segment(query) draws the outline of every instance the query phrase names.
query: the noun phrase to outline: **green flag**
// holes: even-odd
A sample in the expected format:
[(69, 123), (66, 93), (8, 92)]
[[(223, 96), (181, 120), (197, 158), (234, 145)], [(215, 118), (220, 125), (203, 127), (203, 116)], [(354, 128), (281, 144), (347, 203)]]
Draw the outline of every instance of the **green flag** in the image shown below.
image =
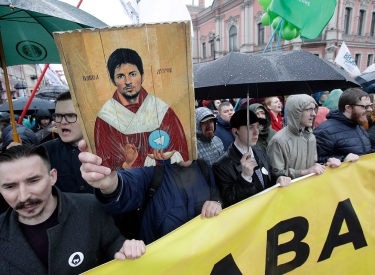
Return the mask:
[(282, 17), (287, 21), (295, 26), (301, 30), (301, 38), (310, 39), (314, 39), (319, 36), (323, 29), (327, 24), (333, 15), (336, 5), (336, 0), (273, 0), (269, 7), (270, 11)]

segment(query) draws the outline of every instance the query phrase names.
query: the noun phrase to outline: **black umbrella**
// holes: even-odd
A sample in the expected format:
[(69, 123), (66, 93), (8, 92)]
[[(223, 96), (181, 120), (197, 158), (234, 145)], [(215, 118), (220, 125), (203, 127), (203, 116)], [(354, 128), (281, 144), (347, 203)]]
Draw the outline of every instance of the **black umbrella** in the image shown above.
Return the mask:
[[(51, 101), (43, 99), (35, 98), (34, 98), (31, 103), (28, 110), (32, 110), (45, 109), (54, 110), (55, 108), (55, 103)], [(28, 98), (21, 98), (17, 99), (13, 99), (12, 101), (13, 103), (13, 107), (14, 111), (22, 111), (24, 108), (28, 100)], [(1, 112), (5, 111), (9, 111), (9, 105), (8, 103), (4, 103), (0, 108)]]
[(40, 89), (35, 95), (35, 97), (49, 100), (53, 99), (53, 100), (57, 98), (61, 93), (69, 91), (69, 87), (60, 85), (54, 85), (52, 86), (48, 86)]
[(375, 82), (375, 72), (371, 72), (369, 73), (368, 73), (355, 77), (355, 81), (356, 81), (364, 88), (366, 88), (372, 84), (374, 84)]
[(344, 89), (352, 87), (359, 87), (360, 85), (356, 82), (344, 71), (325, 59), (320, 58), (304, 50), (297, 51), (275, 52), (260, 54), (248, 54), (233, 52), (217, 60), (194, 66), (194, 79), (195, 95), (196, 99), (212, 99), (246, 97), (248, 91), (250, 97), (262, 97), (303, 93), (311, 94), (318, 91), (327, 90), (332, 90), (337, 88)]

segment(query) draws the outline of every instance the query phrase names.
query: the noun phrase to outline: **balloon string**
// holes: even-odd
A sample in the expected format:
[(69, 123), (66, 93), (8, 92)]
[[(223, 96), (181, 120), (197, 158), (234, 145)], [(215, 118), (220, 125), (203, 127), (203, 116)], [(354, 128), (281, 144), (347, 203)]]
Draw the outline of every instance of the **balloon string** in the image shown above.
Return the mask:
[(282, 23), (280, 24), (282, 25), (278, 24), (278, 26), (280, 25), (279, 29), (280, 31), (279, 30), (278, 42), (276, 47), (276, 51), (277, 53), (281, 40), (282, 32), (284, 24), (284, 19), (281, 19), (279, 23)]
[[(281, 19), (275, 29), (265, 48), (263, 52), (264, 54), (267, 51), (268, 47), (272, 42), (273, 39), (280, 25), (284, 20), (285, 19)], [(279, 42), (280, 40), (281, 34), (279, 37)], [(277, 47), (276, 52), (278, 49)]]

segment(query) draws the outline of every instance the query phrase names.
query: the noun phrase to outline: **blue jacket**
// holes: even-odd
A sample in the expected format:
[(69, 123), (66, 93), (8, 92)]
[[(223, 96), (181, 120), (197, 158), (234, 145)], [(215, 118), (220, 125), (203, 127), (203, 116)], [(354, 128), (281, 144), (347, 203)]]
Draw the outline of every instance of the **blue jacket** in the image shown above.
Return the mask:
[(229, 122), (224, 121), (220, 116), (216, 116), (217, 120), (215, 135), (216, 136), (220, 138), (224, 146), (224, 150), (225, 152), (228, 148), (230, 144), (234, 142), (235, 138), (231, 130), (232, 129)]
[[(150, 198), (142, 216), (140, 237), (146, 244), (150, 243), (167, 234), (200, 214), (204, 202), (208, 200), (216, 201), (220, 200), (219, 192), (214, 181), (214, 177), (210, 168), (210, 181), (208, 184), (197, 162), (193, 162), (190, 166), (184, 167), (174, 164), (166, 164), (163, 181), (154, 196)], [(143, 207), (147, 199), (149, 190), (155, 167), (144, 167), (118, 171), (119, 185), (116, 191), (110, 196), (102, 195), (100, 191), (94, 190), (99, 201), (106, 210), (111, 213), (121, 213), (135, 210)]]
[(351, 153), (361, 156), (362, 155), (371, 153), (371, 145), (369, 136), (365, 129), (346, 117), (343, 113), (338, 110), (334, 110), (327, 114), (327, 120), (318, 125), (314, 132), (317, 142), (318, 163), (326, 163), (329, 158), (333, 157), (343, 161), (348, 154)]

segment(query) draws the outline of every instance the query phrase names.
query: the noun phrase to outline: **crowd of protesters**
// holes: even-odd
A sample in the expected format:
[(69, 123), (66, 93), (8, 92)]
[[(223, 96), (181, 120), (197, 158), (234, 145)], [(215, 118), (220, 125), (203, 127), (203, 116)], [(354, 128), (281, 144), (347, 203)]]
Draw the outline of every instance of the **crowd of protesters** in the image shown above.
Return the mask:
[[(11, 117), (6, 112), (0, 115), (1, 152), (0, 157), (0, 227), (0, 250), (12, 246), (11, 253), (3, 253), (0, 257), (0, 273), (25, 274), (29, 266), (41, 274), (67, 274), (85, 271), (111, 259), (137, 259), (145, 253), (145, 246), (172, 231), (198, 215), (203, 219), (218, 216), (221, 210), (252, 196), (278, 183), (282, 187), (290, 186), (292, 179), (311, 174), (323, 174), (328, 166), (339, 170), (342, 162), (355, 162), (361, 156), (375, 151), (375, 110), (373, 106), (374, 96), (358, 88), (353, 88), (346, 90), (323, 91), (312, 95), (303, 94), (286, 97), (273, 97), (254, 99), (205, 100), (196, 102), (196, 133), (198, 160), (187, 160), (176, 164), (166, 163), (162, 165), (116, 171), (101, 165), (101, 159), (88, 151), (70, 93), (62, 93), (56, 100), (55, 114), (51, 114), (48, 110), (38, 110), (35, 115), (35, 124), (30, 127), (16, 125), (21, 142), (14, 142)], [(18, 255), (25, 255), (28, 260), (27, 264), (19, 264), (11, 259)], [(63, 238), (65, 243), (62, 249), (54, 249)]]

